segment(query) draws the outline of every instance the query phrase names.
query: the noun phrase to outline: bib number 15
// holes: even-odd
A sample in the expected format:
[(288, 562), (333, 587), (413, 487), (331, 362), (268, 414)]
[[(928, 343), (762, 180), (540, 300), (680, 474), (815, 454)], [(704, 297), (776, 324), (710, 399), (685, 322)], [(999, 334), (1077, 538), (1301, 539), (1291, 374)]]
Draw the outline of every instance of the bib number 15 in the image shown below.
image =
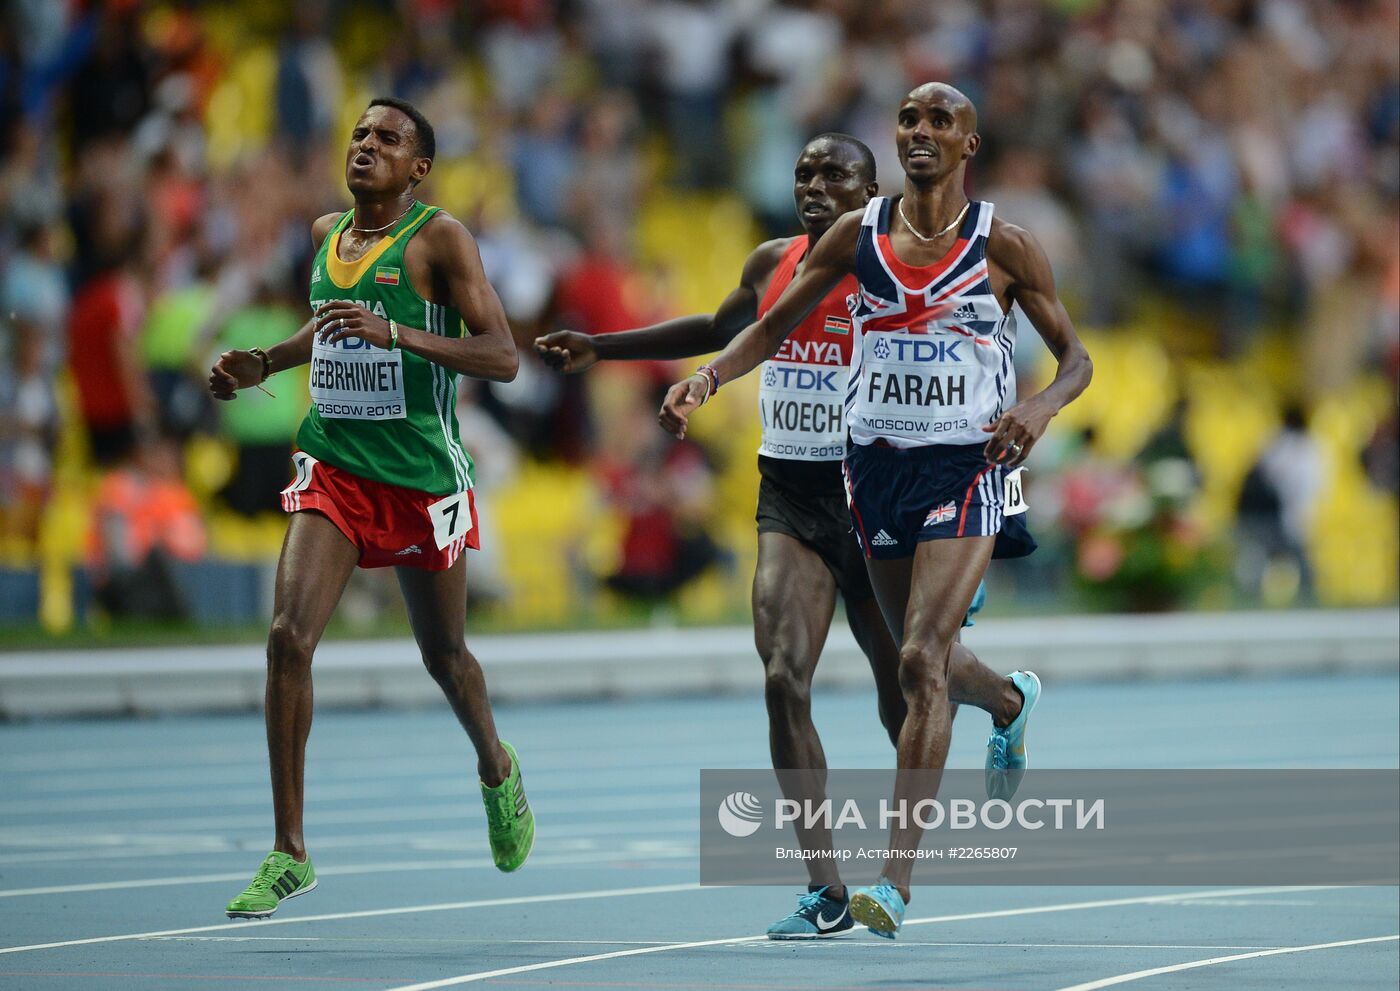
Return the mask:
[(450, 495), (430, 504), (426, 507), (432, 523), (435, 543), (439, 550), (446, 549), (451, 543), (469, 532), (473, 525), (470, 507), (470, 491)]
[(1025, 470), (1023, 466), (1005, 475), (1004, 486), (1004, 499), (1003, 516), (1012, 516), (1026, 513), (1029, 507), (1025, 500), (1022, 475)]

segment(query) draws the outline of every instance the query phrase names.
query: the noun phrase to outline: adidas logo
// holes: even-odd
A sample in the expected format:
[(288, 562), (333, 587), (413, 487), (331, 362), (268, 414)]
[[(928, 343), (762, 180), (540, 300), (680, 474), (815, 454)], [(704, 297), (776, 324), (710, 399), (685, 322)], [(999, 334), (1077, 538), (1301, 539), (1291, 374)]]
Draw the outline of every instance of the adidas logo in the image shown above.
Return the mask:
[(421, 554), (422, 550), (418, 545), (414, 544), (407, 547), (396, 553), (396, 556), (405, 556), (413, 554)]
[(321, 277), (321, 268), (317, 266), (313, 268), (312, 276), (310, 281), (313, 285), (320, 281)]
[(899, 543), (884, 530), (884, 529), (880, 529), (871, 541), (872, 546), (894, 546)]
[(278, 894), (280, 898), (285, 898), (292, 894), (300, 886), (300, 882), (293, 872), (288, 869), (272, 886), (273, 890)]
[(978, 320), (978, 315), (975, 308), (969, 303), (965, 303), (957, 308), (952, 315), (954, 320)]

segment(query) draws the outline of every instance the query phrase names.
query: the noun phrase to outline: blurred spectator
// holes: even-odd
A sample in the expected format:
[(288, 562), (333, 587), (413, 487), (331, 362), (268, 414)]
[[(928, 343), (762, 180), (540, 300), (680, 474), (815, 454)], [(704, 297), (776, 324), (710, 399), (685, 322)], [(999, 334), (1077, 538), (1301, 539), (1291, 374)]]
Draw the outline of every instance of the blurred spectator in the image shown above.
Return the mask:
[(1370, 481), (1377, 489), (1395, 495), (1400, 495), (1400, 431), (1397, 427), (1396, 411), (1392, 409), (1387, 418), (1378, 425), (1361, 453), (1362, 464)]
[(500, 518), (498, 514), (500, 494), (514, 482), (520, 467), (520, 452), (508, 433), (484, 411), (477, 397), (486, 384), (463, 379), (459, 384), (456, 414), (464, 446), (471, 452), (475, 471), (473, 491), (479, 528), (480, 548), (473, 556), (467, 571), (468, 603), (471, 608), (487, 607), (509, 596), (510, 590), (504, 566)]
[(978, 195), (994, 203), (997, 216), (1033, 232), (1049, 258), (1061, 294), (1071, 296), (1082, 291), (1083, 277), (1080, 232), (1073, 216), (1064, 203), (1051, 192), (1050, 164), (1044, 154), (1030, 147), (1014, 145), (1004, 150), (990, 176), (987, 188)]
[(112, 465), (128, 454), (141, 432), (152, 431), (156, 418), (156, 407), (138, 354), (137, 339), (144, 308), (140, 283), (133, 272), (133, 263), (129, 256), (116, 260), (110, 268), (90, 280), (76, 295), (71, 311), (68, 334), (69, 348), (68, 363), (76, 385), (80, 412), (87, 430), (93, 456), (99, 465)]
[(279, 48), (276, 86), (277, 134), (289, 143), (297, 160), (334, 137), (331, 132), (340, 112), (341, 90), (341, 72), (338, 58), (327, 36), (328, 12), (325, 0), (300, 0), (294, 7), (292, 29)]
[(1096, 431), (1091, 427), (1081, 431), (1079, 444), (1072, 455), (1064, 456), (1063, 469), (1055, 480), (1055, 492), (1050, 494), (1051, 508), (1057, 508), (1057, 524), (1076, 540), (1104, 522), (1113, 510), (1123, 511), (1141, 492), (1141, 481), (1136, 471), (1130, 466), (1105, 456), (1096, 448)]
[(115, 137), (131, 133), (151, 105), (155, 70), (153, 55), (143, 36), (140, 6), (108, 4), (101, 7), (95, 47), (71, 81), (71, 105), (83, 109), (74, 115), (72, 136), (75, 150), (80, 153), (95, 139)]
[(544, 225), (559, 226), (577, 206), (570, 202), (577, 170), (577, 154), (569, 131), (571, 106), (560, 94), (551, 89), (538, 94), (528, 112), (524, 129), (516, 138), (512, 160), (520, 208), (527, 218)]
[(1319, 496), (1325, 482), (1325, 464), (1321, 449), (1308, 432), (1305, 414), (1301, 408), (1292, 404), (1284, 410), (1282, 427), (1247, 474), (1239, 498), (1237, 565), (1237, 578), (1244, 593), (1255, 602), (1265, 590), (1268, 569), (1277, 561), (1283, 561), (1295, 568), (1297, 594), (1307, 600), (1313, 595), (1313, 580), (1306, 547)]
[(157, 409), (160, 429), (169, 436), (184, 441), (207, 420), (210, 404), (206, 382), (207, 371), (201, 367), (206, 356), (198, 346), (200, 329), (213, 317), (216, 294), (210, 279), (214, 273), (207, 265), (197, 281), (161, 293), (152, 300), (139, 341), (139, 347)]
[(566, 177), (570, 185), (569, 215), (580, 230), (588, 230), (589, 216), (605, 218), (611, 228), (622, 228), (631, 220), (641, 193), (642, 167), (636, 146), (637, 110), (634, 102), (626, 93), (613, 91), (602, 94), (585, 112), (579, 149), (580, 157), (573, 176)]
[(644, 8), (643, 16), (656, 82), (663, 96), (663, 114), (671, 144), (675, 151), (678, 180), (685, 186), (710, 188), (721, 185), (727, 177), (727, 157), (723, 125), (724, 97), (730, 73), (732, 49), (739, 27), (734, 5), (728, 0), (655, 0)]
[[(291, 478), (290, 460), (293, 439), (308, 406), (306, 376), (293, 371), (269, 382), (266, 390), (244, 390), (234, 402), (217, 404), (223, 433), (236, 445), (236, 464), (231, 479), (220, 494), (232, 511), (249, 516), (280, 509), (280, 492)], [(303, 313), (285, 296), (264, 283), (253, 301), (233, 312), (218, 329), (214, 351), (267, 347), (293, 335), (303, 323)]]
[(771, 236), (781, 236), (794, 231), (792, 165), (809, 139), (821, 130), (817, 123), (830, 111), (824, 99), (842, 41), (841, 26), (832, 12), (809, 0), (781, 0), (765, 6), (744, 27), (740, 42), (741, 81), (749, 83), (749, 92), (738, 101), (745, 118), (744, 135), (736, 152), (736, 181)]
[(206, 551), (206, 536), (198, 505), (180, 477), (178, 447), (167, 438), (144, 442), (120, 465), (102, 476), (96, 497), (89, 559), (99, 604), (113, 617), (126, 618), (180, 619), (188, 615), (190, 609), (172, 572), (173, 561), (198, 561)]
[(636, 389), (635, 398), (608, 426), (613, 442), (594, 468), (611, 505), (621, 518), (622, 532), (616, 568), (603, 579), (608, 587), (627, 596), (653, 604), (681, 588), (720, 560), (720, 553), (704, 526), (712, 504), (712, 475), (705, 454), (695, 441), (672, 442), (651, 429), (660, 396)]
[(70, 302), (68, 288), (56, 251), (57, 226), (50, 221), (33, 221), (20, 229), (17, 246), (0, 272), (0, 311), (14, 321), (16, 332), (21, 336), (32, 336), (37, 347), (40, 370), (49, 378), (55, 374), (66, 352), (65, 335)]
[(36, 547), (42, 510), (52, 485), (52, 455), (59, 427), (58, 408), (53, 385), (52, 366), (45, 362), (46, 338), (33, 323), (21, 321), (15, 325), (13, 338), (5, 343), (7, 360), (0, 365), (0, 409), (7, 413), (0, 421), (0, 534), (8, 544), (32, 551)]

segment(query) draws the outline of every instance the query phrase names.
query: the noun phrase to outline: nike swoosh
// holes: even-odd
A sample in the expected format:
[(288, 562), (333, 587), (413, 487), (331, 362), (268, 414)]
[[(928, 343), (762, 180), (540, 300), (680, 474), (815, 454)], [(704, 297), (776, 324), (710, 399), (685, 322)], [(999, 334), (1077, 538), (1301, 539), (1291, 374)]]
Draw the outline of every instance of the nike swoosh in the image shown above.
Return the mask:
[(819, 931), (824, 931), (829, 929), (840, 923), (846, 914), (846, 909), (843, 910), (837, 917), (830, 921), (825, 920), (824, 913), (819, 913), (816, 922), (817, 927)]

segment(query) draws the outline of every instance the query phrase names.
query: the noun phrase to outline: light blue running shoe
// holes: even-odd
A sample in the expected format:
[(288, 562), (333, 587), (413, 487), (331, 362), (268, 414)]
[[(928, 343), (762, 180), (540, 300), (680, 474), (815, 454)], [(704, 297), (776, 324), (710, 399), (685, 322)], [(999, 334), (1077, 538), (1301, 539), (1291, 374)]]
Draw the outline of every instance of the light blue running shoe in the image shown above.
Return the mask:
[(854, 928), (847, 901), (826, 897), (827, 886), (816, 891), (803, 893), (799, 897), (799, 908), (790, 915), (772, 924), (767, 931), (768, 938), (774, 940), (792, 940), (836, 937), (849, 932)]
[(1041, 695), (1041, 682), (1032, 671), (1016, 671), (1009, 676), (1023, 696), (1023, 705), (1017, 717), (1003, 729), (994, 728), (988, 740), (985, 767), (985, 786), (988, 798), (1010, 800), (1016, 793), (1028, 764), (1025, 736), (1028, 720)]
[(971, 627), (975, 625), (973, 618), (984, 607), (986, 599), (986, 585), (984, 579), (978, 586), (975, 592), (973, 599), (962, 623), (963, 628)]
[(865, 925), (876, 935), (888, 939), (894, 939), (904, 920), (906, 908), (904, 900), (894, 885), (882, 875), (873, 886), (856, 888), (850, 898), (850, 914), (857, 921)]

